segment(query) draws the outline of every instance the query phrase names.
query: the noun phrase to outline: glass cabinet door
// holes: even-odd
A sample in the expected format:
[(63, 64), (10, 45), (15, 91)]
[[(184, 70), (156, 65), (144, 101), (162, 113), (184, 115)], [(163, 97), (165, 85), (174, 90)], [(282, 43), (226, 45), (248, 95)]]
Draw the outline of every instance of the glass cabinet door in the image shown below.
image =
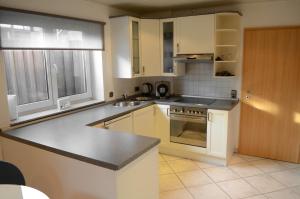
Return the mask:
[(139, 33), (139, 22), (137, 21), (132, 21), (132, 59), (133, 75), (137, 75), (140, 74), (140, 59), (139, 44), (140, 40)]
[(162, 32), (163, 42), (163, 73), (173, 73), (174, 71), (173, 61), (174, 45), (174, 22), (172, 21), (168, 21), (170, 22), (163, 22), (162, 26), (163, 30)]

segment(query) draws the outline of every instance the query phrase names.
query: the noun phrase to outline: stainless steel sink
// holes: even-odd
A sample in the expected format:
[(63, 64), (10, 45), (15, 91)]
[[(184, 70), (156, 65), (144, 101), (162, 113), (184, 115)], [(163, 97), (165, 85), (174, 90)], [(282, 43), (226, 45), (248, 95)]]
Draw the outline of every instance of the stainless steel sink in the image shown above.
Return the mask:
[(135, 106), (140, 105), (141, 102), (137, 101), (120, 101), (122, 102), (117, 102), (112, 105), (118, 107), (122, 107)]

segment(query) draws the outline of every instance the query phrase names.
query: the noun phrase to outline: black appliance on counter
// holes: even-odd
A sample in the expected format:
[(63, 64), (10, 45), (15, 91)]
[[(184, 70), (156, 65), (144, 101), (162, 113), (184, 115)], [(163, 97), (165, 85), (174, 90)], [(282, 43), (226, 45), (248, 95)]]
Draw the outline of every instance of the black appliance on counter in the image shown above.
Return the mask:
[(155, 83), (156, 97), (163, 98), (168, 98), (170, 95), (170, 82), (166, 81), (160, 81)]

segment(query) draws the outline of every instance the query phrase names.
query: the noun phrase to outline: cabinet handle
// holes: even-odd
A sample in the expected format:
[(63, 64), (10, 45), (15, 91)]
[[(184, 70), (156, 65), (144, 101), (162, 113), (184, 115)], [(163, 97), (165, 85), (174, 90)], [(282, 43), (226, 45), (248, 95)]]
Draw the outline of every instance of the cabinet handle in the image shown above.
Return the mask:
[(142, 69), (143, 75), (145, 72), (145, 66), (143, 66)]
[(208, 112), (208, 121), (212, 121), (212, 113)]
[(177, 52), (178, 54), (180, 50), (179, 46), (179, 43), (177, 43)]

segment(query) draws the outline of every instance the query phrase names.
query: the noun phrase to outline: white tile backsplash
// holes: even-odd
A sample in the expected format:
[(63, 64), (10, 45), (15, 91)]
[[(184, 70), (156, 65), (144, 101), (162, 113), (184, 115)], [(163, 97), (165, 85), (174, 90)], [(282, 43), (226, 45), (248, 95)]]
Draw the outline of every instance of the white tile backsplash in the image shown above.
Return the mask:
[(236, 77), (232, 78), (213, 78), (213, 64), (209, 63), (191, 63), (186, 66), (186, 75), (184, 76), (174, 78), (173, 83), (174, 94), (197, 96), (211, 97), (224, 98), (230, 98), (230, 94), (231, 90), (238, 90), (238, 80)]

